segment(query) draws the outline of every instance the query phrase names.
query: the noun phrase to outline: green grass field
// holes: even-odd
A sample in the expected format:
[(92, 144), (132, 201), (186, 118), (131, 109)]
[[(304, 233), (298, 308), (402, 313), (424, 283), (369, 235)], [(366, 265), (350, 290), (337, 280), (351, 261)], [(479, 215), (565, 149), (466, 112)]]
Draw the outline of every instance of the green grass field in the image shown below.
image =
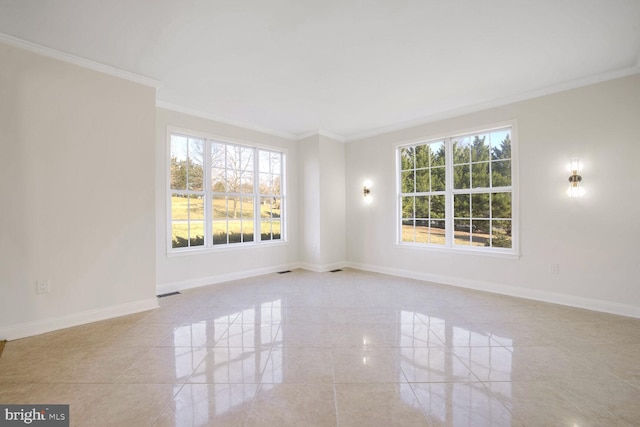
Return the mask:
[[(254, 230), (254, 204), (252, 198), (245, 198), (242, 202), (237, 200), (235, 206), (235, 215), (233, 199), (228, 201), (223, 198), (213, 198), (213, 234), (241, 233), (252, 234)], [(172, 206), (172, 241), (179, 237), (184, 239), (193, 238), (197, 236), (204, 236), (204, 202), (203, 198), (173, 196), (171, 200)], [(266, 200), (260, 207), (260, 233), (281, 234), (281, 226), (280, 217), (281, 213), (280, 206), (270, 203), (270, 199)]]
[[(446, 244), (445, 237), (445, 230), (440, 228), (419, 226), (415, 227), (408, 225), (402, 225), (402, 242), (428, 243), (442, 245)], [(486, 246), (491, 236), (483, 233), (474, 233), (470, 241), (470, 232), (456, 230), (454, 234), (454, 242), (456, 245), (475, 246)], [(507, 237), (506, 233), (493, 229), (497, 232), (494, 238), (494, 246), (506, 247), (510, 247), (511, 238)], [(498, 236), (502, 239), (508, 241), (508, 244), (497, 245), (495, 242)]]

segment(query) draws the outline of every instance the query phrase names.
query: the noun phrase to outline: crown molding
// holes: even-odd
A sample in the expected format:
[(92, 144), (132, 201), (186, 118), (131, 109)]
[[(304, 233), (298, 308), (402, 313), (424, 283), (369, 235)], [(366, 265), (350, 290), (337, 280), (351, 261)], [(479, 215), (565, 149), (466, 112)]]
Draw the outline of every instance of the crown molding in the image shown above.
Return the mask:
[(164, 84), (154, 79), (93, 61), (64, 52), (53, 49), (6, 34), (0, 32), (0, 42), (8, 45), (14, 47), (29, 51), (46, 57), (58, 60), (92, 70), (158, 89)]
[(323, 136), (334, 140), (340, 142), (345, 142), (346, 140), (344, 136), (327, 131), (322, 130), (314, 130), (304, 133), (296, 135), (295, 139), (298, 141), (314, 136)]
[(555, 85), (550, 86), (487, 102), (434, 114), (420, 118), (402, 122), (380, 128), (351, 135), (345, 138), (345, 142), (354, 141), (377, 136), (391, 132), (404, 130), (410, 128), (481, 111), (528, 100), (595, 84), (640, 73), (640, 56), (636, 65), (626, 68), (609, 72), (573, 80)]
[(220, 123), (258, 132), (294, 141), (298, 139), (296, 135), (250, 124), (231, 120), (210, 114), (206, 112), (190, 108), (164, 101), (156, 100), (156, 107), (161, 108), (180, 113), (185, 114), (204, 119), (214, 121)]

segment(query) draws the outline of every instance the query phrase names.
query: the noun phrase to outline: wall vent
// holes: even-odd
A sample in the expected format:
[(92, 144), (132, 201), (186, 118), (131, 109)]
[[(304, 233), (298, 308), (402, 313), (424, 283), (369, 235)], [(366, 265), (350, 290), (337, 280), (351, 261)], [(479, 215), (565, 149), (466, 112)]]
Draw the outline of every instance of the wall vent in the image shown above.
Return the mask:
[(181, 293), (177, 291), (176, 292), (172, 292), (163, 294), (157, 295), (157, 298), (161, 298), (175, 295), (179, 295)]

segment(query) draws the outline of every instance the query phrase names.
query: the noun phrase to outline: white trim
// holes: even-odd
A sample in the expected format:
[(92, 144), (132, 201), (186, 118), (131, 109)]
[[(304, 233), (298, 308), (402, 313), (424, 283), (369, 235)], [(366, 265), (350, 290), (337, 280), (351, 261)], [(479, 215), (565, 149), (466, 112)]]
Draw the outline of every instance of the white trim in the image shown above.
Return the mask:
[(327, 272), (332, 270), (346, 268), (348, 264), (347, 262), (340, 262), (328, 264), (314, 264), (303, 262), (298, 264), (300, 268), (314, 272), (320, 273)]
[(344, 136), (327, 131), (323, 130), (314, 130), (296, 135), (296, 142), (313, 136), (322, 136), (327, 137), (342, 143), (346, 142), (346, 138)]
[(141, 75), (114, 67), (50, 48), (31, 42), (14, 37), (4, 33), (0, 33), (0, 42), (47, 57), (113, 76), (158, 89), (164, 85), (164, 83), (146, 76)]
[(244, 270), (237, 272), (197, 278), (159, 284), (155, 288), (158, 295), (173, 292), (213, 285), (231, 281), (243, 279), (270, 274), (293, 269), (299, 268), (299, 264), (284, 264), (280, 265), (248, 270)]
[(57, 330), (109, 319), (121, 316), (128, 315), (159, 308), (157, 297), (143, 300), (101, 308), (40, 320), (0, 328), (0, 339), (13, 340), (49, 332)]
[(438, 112), (431, 115), (401, 122), (379, 128), (350, 135), (344, 138), (346, 142), (356, 141), (389, 133), (408, 129), (435, 122), (453, 118), (490, 109), (566, 91), (583, 87), (640, 73), (640, 57), (635, 65), (618, 70), (576, 79), (502, 98), (469, 106), (465, 106), (442, 112)]
[(294, 141), (297, 139), (296, 135), (287, 132), (283, 132), (268, 128), (266, 128), (244, 122), (236, 121), (230, 119), (224, 118), (202, 111), (156, 99), (156, 107), (191, 116), (241, 128), (245, 130), (249, 130)]
[(361, 270), (431, 282), (440, 284), (510, 296), (578, 308), (636, 318), (640, 318), (640, 307), (613, 302), (558, 293), (541, 290), (537, 290), (474, 280), (464, 279), (448, 276), (430, 274), (413, 271), (353, 262), (348, 262), (348, 267)]

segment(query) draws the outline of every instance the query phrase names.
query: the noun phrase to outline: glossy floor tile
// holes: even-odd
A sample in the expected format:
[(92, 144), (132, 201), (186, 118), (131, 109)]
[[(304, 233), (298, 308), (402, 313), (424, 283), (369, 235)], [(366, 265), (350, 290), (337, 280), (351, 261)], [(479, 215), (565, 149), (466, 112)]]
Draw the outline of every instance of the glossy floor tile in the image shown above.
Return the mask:
[(348, 269), (334, 273), (316, 273), (300, 270), (284, 275), (273, 274), (185, 291), (181, 294), (159, 299), (161, 309), (8, 342), (0, 359), (0, 404), (70, 403), (71, 426), (529, 426), (640, 426), (640, 320)]

